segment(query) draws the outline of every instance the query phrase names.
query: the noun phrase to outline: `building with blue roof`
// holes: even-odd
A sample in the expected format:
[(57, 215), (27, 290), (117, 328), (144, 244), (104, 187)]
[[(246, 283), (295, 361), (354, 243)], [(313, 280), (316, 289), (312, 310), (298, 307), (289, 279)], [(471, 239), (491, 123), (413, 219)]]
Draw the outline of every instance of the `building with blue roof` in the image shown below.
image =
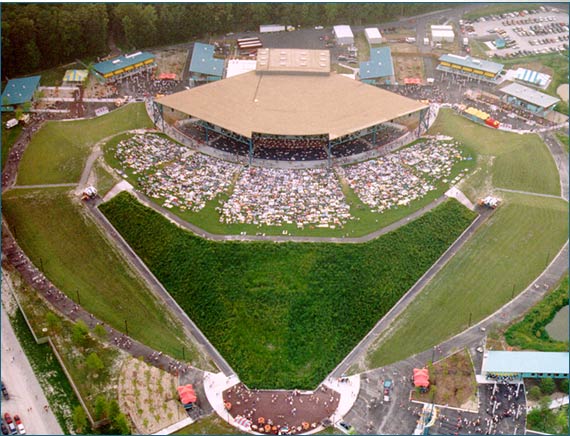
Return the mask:
[(496, 82), (503, 70), (504, 65), (495, 62), (474, 58), (470, 56), (462, 56), (451, 54), (446, 54), (441, 56), (438, 60), (439, 63), (436, 69), (443, 72), (463, 76), (472, 79), (494, 83)]
[(366, 62), (361, 62), (359, 72), (361, 82), (372, 84), (382, 83), (389, 84), (394, 82), (394, 72), (393, 63), (390, 47), (379, 47), (377, 48), (371, 48), (370, 53), (370, 60)]
[(41, 76), (38, 75), (29, 77), (9, 80), (3, 91), (1, 96), (2, 106), (2, 111), (12, 111), (17, 106), (32, 101), (36, 90), (38, 88)]
[(570, 354), (567, 352), (549, 352), (527, 351), (487, 351), (484, 356), (482, 367), (482, 375), (489, 379), (495, 379), (508, 378), (512, 380), (519, 380), (522, 378), (566, 378), (569, 374), (569, 366)]
[(215, 58), (214, 59), (215, 47), (212, 45), (200, 43), (195, 43), (194, 46), (189, 69), (192, 80), (196, 82), (210, 82), (222, 79), (224, 69), (224, 60)]
[(146, 52), (138, 52), (130, 54), (124, 55), (102, 62), (96, 64), (92, 67), (96, 73), (105, 80), (118, 80), (156, 67), (155, 58), (153, 54)]

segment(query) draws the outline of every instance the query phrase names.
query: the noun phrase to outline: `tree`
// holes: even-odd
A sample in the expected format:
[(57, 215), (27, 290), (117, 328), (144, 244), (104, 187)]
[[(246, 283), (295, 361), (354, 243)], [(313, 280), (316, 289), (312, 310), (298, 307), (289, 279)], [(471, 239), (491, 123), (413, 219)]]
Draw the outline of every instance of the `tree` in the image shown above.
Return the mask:
[(551, 378), (545, 378), (541, 380), (540, 384), (540, 388), (543, 393), (547, 395), (549, 395), (553, 393), (556, 387), (554, 380)]
[(48, 329), (56, 332), (60, 330), (61, 328), (61, 319), (56, 315), (52, 312), (51, 311), (46, 314), (46, 315), (45, 319), (48, 326)]
[(74, 408), (72, 417), (73, 421), (73, 424), (76, 432), (79, 434), (83, 433), (87, 424), (87, 417), (85, 412), (83, 408), (79, 405)]
[(72, 329), (72, 339), (75, 344), (81, 346), (85, 346), (87, 342), (89, 331), (88, 327), (83, 320), (78, 320), (74, 325)]
[(96, 420), (100, 420), (106, 417), (107, 417), (108, 403), (105, 397), (101, 395), (98, 395), (95, 400), (94, 405), (94, 419)]
[(540, 399), (541, 395), (541, 391), (539, 386), (534, 386), (529, 390), (528, 394), (528, 398), (534, 401), (536, 401)]
[(104, 326), (100, 324), (98, 324), (94, 327), (93, 332), (99, 339), (105, 340), (107, 337), (107, 332)]
[(116, 431), (116, 433), (118, 433), (122, 435), (130, 434), (130, 427), (128, 423), (128, 421), (126, 417), (123, 413), (119, 413), (113, 420), (113, 426)]
[(107, 403), (107, 416), (110, 420), (114, 420), (121, 412), (120, 413), (120, 408), (118, 402), (114, 399)]
[(97, 373), (103, 369), (104, 365), (99, 356), (94, 352), (91, 352), (85, 361), (85, 364), (88, 370), (92, 373)]
[(567, 378), (563, 378), (565, 379), (561, 379), (559, 385), (560, 391), (566, 395), (570, 394), (569, 389), (569, 379)]

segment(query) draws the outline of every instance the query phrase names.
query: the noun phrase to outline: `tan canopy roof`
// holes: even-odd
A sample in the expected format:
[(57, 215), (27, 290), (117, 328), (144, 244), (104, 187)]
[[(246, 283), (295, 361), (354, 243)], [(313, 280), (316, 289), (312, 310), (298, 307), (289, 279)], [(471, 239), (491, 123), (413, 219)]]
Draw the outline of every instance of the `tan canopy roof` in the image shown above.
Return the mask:
[(281, 135), (312, 135), (327, 134), (332, 139), (427, 108), (425, 104), (337, 74), (325, 76), (315, 75), (259, 74), (254, 71), (156, 99), (158, 103), (247, 137), (251, 137), (253, 133)]

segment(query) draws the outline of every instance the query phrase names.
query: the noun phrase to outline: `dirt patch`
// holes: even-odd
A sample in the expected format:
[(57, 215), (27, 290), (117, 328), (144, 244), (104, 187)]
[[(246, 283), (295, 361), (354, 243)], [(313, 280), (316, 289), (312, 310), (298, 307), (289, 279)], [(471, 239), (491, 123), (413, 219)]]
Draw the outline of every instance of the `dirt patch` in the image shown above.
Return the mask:
[(405, 78), (419, 78), (423, 81), (425, 76), (424, 72), (424, 68), (423, 61), (421, 57), (413, 56), (403, 56), (393, 55), (394, 70), (396, 81), (402, 84)]
[(570, 89), (569, 84), (561, 84), (557, 89), (556, 91), (557, 93), (563, 101), (568, 102), (569, 98), (569, 91)]
[(467, 350), (463, 350), (435, 363), (430, 370), (430, 387), (429, 391), (425, 393), (413, 392), (412, 399), (424, 402), (431, 402), (432, 400), (437, 404), (444, 405), (448, 405), (452, 407), (460, 407), (472, 404), (477, 405), (476, 396), (477, 387), (473, 365)]
[(182, 76), (184, 66), (187, 58), (188, 52), (187, 48), (171, 48), (155, 52), (155, 60), (157, 64), (157, 69), (156, 74), (165, 73), (173, 73), (177, 74), (179, 78)]
[(137, 434), (152, 434), (186, 417), (186, 412), (179, 401), (177, 390), (178, 383), (176, 377), (155, 367), (150, 366), (142, 361), (131, 357), (125, 361), (121, 370), (118, 387), (119, 401), (122, 410), (129, 416), (133, 423)]

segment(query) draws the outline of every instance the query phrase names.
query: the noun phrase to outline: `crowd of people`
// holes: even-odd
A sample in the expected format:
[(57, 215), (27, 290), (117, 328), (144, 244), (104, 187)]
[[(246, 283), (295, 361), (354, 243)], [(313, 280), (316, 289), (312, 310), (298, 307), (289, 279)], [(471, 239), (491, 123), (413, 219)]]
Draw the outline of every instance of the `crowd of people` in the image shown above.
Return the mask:
[(298, 160), (303, 161), (322, 160), (327, 159), (327, 141), (322, 139), (287, 139), (267, 137), (256, 137), (254, 143), (254, 158), (273, 160)]
[(227, 224), (238, 223), (244, 223), (258, 225), (273, 225), (294, 224), (301, 228), (308, 225), (320, 226), (333, 228), (342, 226), (351, 218), (349, 206), (346, 201), (336, 175), (333, 171), (324, 169), (291, 170), (285, 169), (251, 168), (244, 172), (236, 182), (232, 195), (221, 207), (217, 208), (220, 214), (220, 221)]
[(412, 201), (420, 198), (435, 189), (434, 182), (448, 176), (453, 166), (462, 156), (456, 142), (450, 141), (443, 141), (436, 138), (429, 138), (412, 146), (388, 155), (353, 165), (339, 168), (340, 175), (356, 193), (362, 201), (370, 207), (372, 211), (380, 213), (395, 207), (408, 205)]
[(158, 135), (152, 134), (141, 134), (120, 142), (117, 146), (115, 156), (124, 166), (129, 168), (133, 173), (138, 175), (138, 181), (141, 191), (152, 198), (165, 200), (163, 206), (169, 208), (174, 207), (195, 212), (201, 210), (205, 204), (230, 187), (234, 175), (240, 171), (241, 166), (194, 152)]
[(149, 133), (136, 135), (117, 144), (115, 156), (125, 170), (136, 176), (141, 191), (149, 197), (162, 200), (164, 207), (197, 212), (222, 192), (228, 192), (233, 183), (231, 196), (216, 207), (222, 223), (279, 226), (291, 224), (301, 228), (307, 226), (341, 228), (353, 217), (341, 187), (341, 180), (346, 182), (359, 198), (375, 212), (381, 213), (395, 207), (408, 205), (411, 201), (421, 198), (434, 189), (439, 180), (446, 182), (455, 163), (463, 158), (458, 143), (447, 137), (430, 137), (411, 146), (381, 157), (356, 164), (332, 169), (280, 169), (252, 167), (248, 168), (193, 151), (160, 135)]

